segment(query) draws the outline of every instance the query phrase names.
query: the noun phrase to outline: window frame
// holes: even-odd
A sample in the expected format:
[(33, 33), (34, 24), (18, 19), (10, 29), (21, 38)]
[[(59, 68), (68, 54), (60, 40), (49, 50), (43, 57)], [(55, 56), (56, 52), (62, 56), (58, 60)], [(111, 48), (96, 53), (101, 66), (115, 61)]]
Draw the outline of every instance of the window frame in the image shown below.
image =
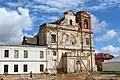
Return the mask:
[(14, 50), (14, 58), (19, 58), (19, 50)]
[(53, 50), (53, 56), (56, 56), (57, 55), (55, 50), (54, 52)]
[(40, 51), (40, 58), (44, 58), (44, 51)]
[[(84, 22), (84, 28), (86, 29), (90, 28), (88, 26), (88, 20), (85, 19)], [(85, 27), (85, 25), (86, 25), (86, 26)]]
[(69, 21), (70, 26), (71, 25), (73, 25), (73, 23), (71, 22), (73, 22), (71, 18)]
[(28, 66), (29, 65), (25, 64), (23, 66), (23, 72), (27, 72), (28, 70)]
[(51, 34), (51, 43), (56, 43), (56, 35), (55, 34)]
[[(9, 65), (8, 64), (4, 64), (4, 73), (8, 73), (9, 69)], [(6, 65), (7, 68), (5, 68)]]
[(24, 58), (28, 58), (28, 50), (24, 50)]
[(18, 72), (18, 64), (15, 64), (14, 67), (14, 72)]
[(44, 72), (44, 65), (42, 64), (40, 64), (40, 72)]
[[(4, 57), (7, 58), (9, 57), (9, 50), (4, 50)], [(6, 53), (6, 51), (7, 51), (7, 52)]]
[(86, 38), (86, 45), (90, 45), (90, 38)]

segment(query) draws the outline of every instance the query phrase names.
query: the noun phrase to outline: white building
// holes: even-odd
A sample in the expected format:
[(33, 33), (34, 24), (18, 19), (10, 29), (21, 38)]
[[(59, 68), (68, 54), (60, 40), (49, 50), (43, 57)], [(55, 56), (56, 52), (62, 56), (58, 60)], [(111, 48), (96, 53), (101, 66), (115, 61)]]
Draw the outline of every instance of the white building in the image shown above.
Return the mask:
[(105, 71), (120, 71), (120, 56), (118, 56), (110, 60), (108, 60), (102, 63), (102, 70)]
[(31, 70), (34, 73), (40, 73), (45, 72), (45, 71), (47, 67), (47, 61), (48, 63), (47, 56), (47, 51), (46, 53), (47, 48), (44, 46), (31, 46), (23, 45), (25, 46), (21, 45), (0, 45), (0, 74), (6, 74), (4, 73), (11, 74), (23, 74), (30, 73)]

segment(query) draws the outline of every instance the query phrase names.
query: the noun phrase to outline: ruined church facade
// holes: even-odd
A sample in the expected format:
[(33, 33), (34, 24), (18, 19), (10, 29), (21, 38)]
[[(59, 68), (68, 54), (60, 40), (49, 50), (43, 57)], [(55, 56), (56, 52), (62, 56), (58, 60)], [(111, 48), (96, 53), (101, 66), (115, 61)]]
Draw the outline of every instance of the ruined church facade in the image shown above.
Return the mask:
[(95, 64), (94, 53), (93, 35), (93, 31), (91, 25), (91, 19), (90, 14), (84, 11), (80, 11), (76, 13), (72, 12), (74, 11), (68, 10), (70, 11), (65, 12), (63, 17), (56, 21), (48, 24), (44, 24), (39, 27), (39, 31), (36, 36), (32, 37), (33, 38), (28, 37), (24, 37), (23, 40), (22, 44), (25, 45), (31, 45), (46, 46), (47, 48), (46, 52), (47, 54), (47, 62), (46, 67), (47, 65), (46, 71), (48, 71), (50, 73), (65, 72), (65, 73), (69, 72), (86, 71), (84, 70), (92, 71), (96, 70)]

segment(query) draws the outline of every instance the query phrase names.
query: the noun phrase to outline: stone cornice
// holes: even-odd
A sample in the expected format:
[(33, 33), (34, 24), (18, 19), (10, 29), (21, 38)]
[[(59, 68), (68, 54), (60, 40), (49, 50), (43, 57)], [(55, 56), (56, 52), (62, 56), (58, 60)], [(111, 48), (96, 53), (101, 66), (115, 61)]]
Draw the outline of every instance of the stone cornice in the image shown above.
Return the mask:
[(81, 32), (90, 33), (88, 34), (93, 34), (93, 31), (92, 30), (82, 29), (82, 31), (77, 29), (79, 28), (78, 27), (74, 28), (62, 27), (59, 25), (51, 24), (46, 26), (48, 27), (46, 28), (55, 29), (57, 30), (58, 29), (71, 31)]
[[(75, 49), (63, 48), (58, 48), (58, 50), (68, 50), (79, 51), (83, 50), (84, 51), (90, 51), (90, 49)], [(55, 49), (56, 51), (57, 48), (48, 47), (48, 49)], [(93, 49), (92, 51), (94, 52), (96, 50)]]

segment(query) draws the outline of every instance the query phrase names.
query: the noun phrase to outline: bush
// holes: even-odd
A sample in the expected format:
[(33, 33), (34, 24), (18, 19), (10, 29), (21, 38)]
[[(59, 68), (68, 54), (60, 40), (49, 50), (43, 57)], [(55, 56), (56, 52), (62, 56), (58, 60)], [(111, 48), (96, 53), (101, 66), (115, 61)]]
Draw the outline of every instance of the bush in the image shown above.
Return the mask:
[(116, 76), (120, 76), (120, 72), (116, 72)]
[(0, 78), (0, 80), (5, 80), (2, 78)]

